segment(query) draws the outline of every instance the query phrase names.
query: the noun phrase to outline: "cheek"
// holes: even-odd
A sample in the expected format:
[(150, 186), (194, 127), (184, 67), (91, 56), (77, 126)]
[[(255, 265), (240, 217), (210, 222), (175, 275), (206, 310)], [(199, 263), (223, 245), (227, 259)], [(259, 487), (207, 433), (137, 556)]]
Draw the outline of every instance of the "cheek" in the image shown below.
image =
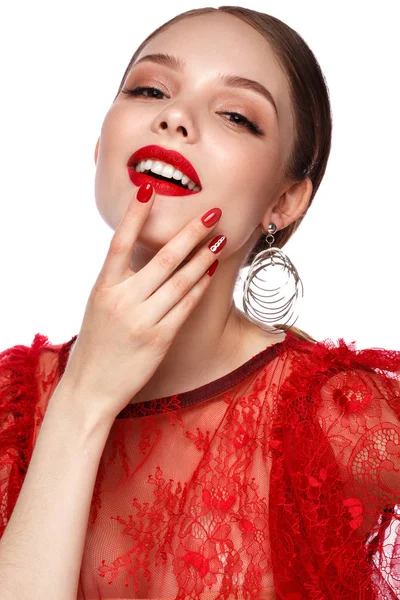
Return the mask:
[(249, 208), (257, 205), (264, 201), (269, 196), (273, 189), (275, 169), (268, 162), (255, 159), (248, 159), (235, 168), (230, 169), (229, 175), (226, 179), (226, 183), (232, 190), (232, 198), (234, 203), (238, 202), (244, 204)]
[(135, 140), (137, 136), (134, 128), (127, 117), (126, 107), (120, 104), (116, 104), (111, 106), (104, 118), (101, 129), (98, 159), (96, 165), (95, 185), (96, 191), (96, 197), (101, 198), (102, 194), (106, 193), (120, 196), (124, 189), (130, 190), (132, 186), (128, 178), (126, 164), (129, 157), (135, 148)]
[(275, 196), (276, 174), (276, 165), (271, 161), (258, 159), (254, 157), (250, 163), (252, 168), (243, 167), (238, 170), (226, 184), (231, 191), (229, 195), (229, 226), (242, 240), (250, 237), (256, 228), (261, 222), (272, 201)]
[(102, 125), (100, 141), (101, 150), (100, 154), (102, 159), (110, 160), (116, 156), (121, 159), (124, 149), (134, 148), (134, 124), (136, 120), (128, 117), (124, 106), (120, 104), (115, 104), (110, 108), (105, 117)]
[[(94, 184), (96, 207), (105, 223), (115, 230), (129, 202), (132, 185), (127, 174), (125, 162), (129, 157), (129, 147), (125, 138), (129, 139), (129, 132), (124, 124), (123, 113), (117, 106), (113, 106), (107, 113), (102, 124), (98, 157), (96, 167)], [(131, 147), (134, 140), (130, 136)]]

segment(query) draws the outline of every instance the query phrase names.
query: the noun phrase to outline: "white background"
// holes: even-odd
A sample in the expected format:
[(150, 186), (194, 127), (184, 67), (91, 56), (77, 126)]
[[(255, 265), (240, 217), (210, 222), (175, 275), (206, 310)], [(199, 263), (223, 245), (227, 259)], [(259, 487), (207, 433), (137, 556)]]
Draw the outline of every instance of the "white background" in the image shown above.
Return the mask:
[[(87, 299), (104, 259), (113, 232), (96, 210), (94, 195), (94, 148), (101, 126), (131, 56), (144, 38), (166, 20), (187, 9), (219, 5), (213, 3), (112, 1), (108, 2), (51, 2), (3, 2), (0, 13), (1, 107), (0, 114), (1, 204), (0, 237), (1, 285), (0, 350), (18, 344), (30, 345), (36, 332), (46, 335), (53, 344), (63, 343), (79, 332)], [(399, 166), (398, 27), (397, 2), (362, 2), (278, 1), (247, 1), (244, 6), (266, 12), (284, 21), (303, 37), (317, 57), (329, 87), (334, 122), (332, 148), (325, 177), (304, 222), (284, 250), (298, 270), (306, 291), (297, 325), (319, 340), (344, 338), (347, 342), (356, 341), (358, 349), (370, 347), (400, 348), (399, 289), (399, 233), (400, 203)], [(234, 300), (241, 307), (241, 295), (239, 287)]]

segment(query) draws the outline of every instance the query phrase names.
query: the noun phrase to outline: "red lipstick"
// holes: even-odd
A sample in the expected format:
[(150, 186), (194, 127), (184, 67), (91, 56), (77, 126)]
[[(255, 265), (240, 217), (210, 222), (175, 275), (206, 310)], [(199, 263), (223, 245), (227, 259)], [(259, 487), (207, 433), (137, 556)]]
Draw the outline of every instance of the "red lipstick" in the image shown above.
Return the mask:
[(157, 145), (148, 145), (137, 150), (129, 159), (127, 164), (129, 176), (133, 184), (139, 187), (144, 183), (151, 183), (157, 193), (169, 196), (182, 196), (196, 194), (200, 190), (194, 191), (173, 183), (175, 181), (172, 177), (169, 181), (158, 179), (148, 174), (135, 171), (135, 165), (139, 162), (146, 159), (160, 160), (171, 165), (179, 170), (201, 188), (200, 180), (196, 171), (191, 163), (182, 155), (176, 151), (167, 149)]

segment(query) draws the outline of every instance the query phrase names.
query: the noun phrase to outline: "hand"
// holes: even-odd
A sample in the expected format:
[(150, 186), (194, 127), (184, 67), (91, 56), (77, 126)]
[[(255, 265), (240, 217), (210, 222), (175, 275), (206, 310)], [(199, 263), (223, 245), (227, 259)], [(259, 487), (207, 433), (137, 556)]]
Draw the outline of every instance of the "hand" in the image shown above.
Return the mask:
[(221, 241), (213, 246), (212, 252), (206, 243), (178, 272), (171, 275), (190, 253), (213, 229), (216, 223), (209, 228), (204, 225), (200, 215), (190, 222), (155, 255), (150, 262), (137, 272), (132, 271), (130, 264), (133, 247), (153, 205), (155, 193), (152, 188), (152, 198), (146, 203), (139, 202), (135, 197), (129, 204), (125, 214), (113, 235), (105, 261), (89, 296), (80, 332), (71, 349), (68, 362), (61, 380), (79, 401), (84, 403), (84, 413), (94, 419), (113, 421), (121, 410), (126, 406), (150, 379), (162, 361), (181, 326), (192, 312), (210, 284), (211, 278), (207, 271), (216, 260), (214, 251), (221, 249), (227, 239), (220, 234)]

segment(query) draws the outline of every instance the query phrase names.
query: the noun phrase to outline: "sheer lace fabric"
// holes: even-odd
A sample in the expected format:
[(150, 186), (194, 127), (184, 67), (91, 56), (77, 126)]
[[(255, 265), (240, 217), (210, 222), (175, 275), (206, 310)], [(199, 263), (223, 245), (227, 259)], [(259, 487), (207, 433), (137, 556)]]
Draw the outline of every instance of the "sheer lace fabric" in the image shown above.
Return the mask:
[[(146, 599), (217, 600), (386, 599), (400, 598), (400, 426), (400, 352), (382, 349), (356, 350), (355, 344), (329, 340), (315, 344), (301, 340), (289, 331), (284, 341), (262, 351), (233, 372), (193, 391), (128, 406), (115, 419), (102, 455), (94, 489), (77, 595), (77, 600)], [(0, 353), (0, 538), (15, 506), (48, 403), (63, 373), (74, 336), (68, 343), (56, 346), (38, 333), (30, 347), (17, 345)]]

